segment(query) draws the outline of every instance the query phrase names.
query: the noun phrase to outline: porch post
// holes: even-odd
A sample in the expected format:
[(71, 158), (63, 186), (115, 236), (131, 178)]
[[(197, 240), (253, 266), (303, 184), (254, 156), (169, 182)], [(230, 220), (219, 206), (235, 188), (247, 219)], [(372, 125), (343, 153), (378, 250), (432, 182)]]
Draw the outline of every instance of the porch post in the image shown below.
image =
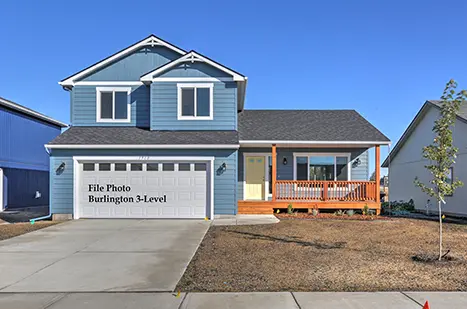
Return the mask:
[(380, 180), (380, 147), (381, 146), (377, 145), (375, 147), (375, 179), (376, 183), (375, 190), (375, 198), (377, 203), (381, 202), (380, 201), (380, 184), (379, 186)]
[(273, 144), (272, 147), (272, 154), (271, 152), (272, 164), (272, 201), (276, 201), (276, 186), (277, 168), (277, 159), (276, 148), (276, 144)]

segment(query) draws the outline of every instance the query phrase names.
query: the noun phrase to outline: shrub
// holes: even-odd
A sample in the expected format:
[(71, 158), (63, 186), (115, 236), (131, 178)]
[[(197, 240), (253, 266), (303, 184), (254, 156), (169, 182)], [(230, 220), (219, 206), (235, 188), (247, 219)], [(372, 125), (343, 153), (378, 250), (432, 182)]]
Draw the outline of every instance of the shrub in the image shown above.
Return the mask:
[(366, 203), (362, 211), (363, 216), (364, 215), (368, 215), (369, 213), (369, 208), (367, 204)]
[(342, 210), (337, 210), (334, 214), (334, 215), (339, 216), (343, 216), (346, 212)]
[[(403, 201), (404, 200), (396, 201), (392, 201), (390, 204), (390, 209), (392, 213), (397, 212), (413, 212), (415, 209), (414, 203), (413, 199), (411, 199), (407, 202)], [(389, 202), (383, 202), (381, 206), (384, 213), (388, 213), (389, 211)]]
[(317, 216), (319, 214), (319, 210), (317, 208), (313, 208), (312, 210), (312, 214), (313, 216)]
[(293, 208), (292, 204), (289, 204), (287, 209), (287, 213), (289, 214), (293, 214)]
[(346, 212), (348, 216), (353, 216), (355, 214), (354, 210), (350, 209), (352, 210), (349, 210)]

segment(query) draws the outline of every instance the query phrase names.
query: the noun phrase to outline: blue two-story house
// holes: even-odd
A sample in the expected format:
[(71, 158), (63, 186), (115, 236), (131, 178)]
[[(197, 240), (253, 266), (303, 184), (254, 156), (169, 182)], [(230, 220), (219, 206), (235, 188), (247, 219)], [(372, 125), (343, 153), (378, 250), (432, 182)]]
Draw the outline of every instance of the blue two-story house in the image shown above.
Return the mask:
[(39, 207), (47, 207), (49, 203), (49, 156), (43, 145), (60, 134), (62, 128), (68, 126), (64, 123), (56, 120), (9, 100), (0, 97), (0, 211)]
[(195, 51), (186, 51), (155, 36), (150, 36), (62, 80), (59, 84), (70, 93), (71, 113), (71, 128), (45, 146), (50, 150), (51, 181), (51, 213), (65, 215), (75, 218), (213, 218), (218, 215), (234, 215), (240, 213), (272, 213), (273, 208), (282, 208), (293, 202), (295, 208), (361, 208), (366, 204), (372, 208), (379, 209), (376, 184), (368, 181), (368, 148), (374, 147), (379, 161), (379, 146), (390, 143), (386, 137), (354, 110), (246, 110), (244, 106), (247, 84), (246, 76)]

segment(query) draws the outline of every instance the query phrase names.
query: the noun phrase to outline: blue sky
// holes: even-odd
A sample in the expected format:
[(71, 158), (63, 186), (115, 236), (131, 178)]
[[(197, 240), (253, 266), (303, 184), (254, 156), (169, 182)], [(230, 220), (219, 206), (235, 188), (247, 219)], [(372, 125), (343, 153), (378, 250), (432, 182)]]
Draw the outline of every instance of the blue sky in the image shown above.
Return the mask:
[[(467, 88), (467, 17), (467, 1), (414, 1), (358, 1), (254, 1), (250, 0), (224, 1), (86, 1), (27, 1), (3, 0), (0, 9), (0, 95), (63, 121), (69, 122), (69, 95), (56, 82), (153, 33), (170, 42), (187, 50), (194, 49), (248, 76), (249, 80), (246, 107), (252, 109), (356, 109), (395, 143), (426, 99), (438, 99), (445, 84), (450, 78), (456, 79), (461, 87)], [(383, 160), (388, 150), (382, 149)], [(371, 171), (375, 167), (372, 159)]]

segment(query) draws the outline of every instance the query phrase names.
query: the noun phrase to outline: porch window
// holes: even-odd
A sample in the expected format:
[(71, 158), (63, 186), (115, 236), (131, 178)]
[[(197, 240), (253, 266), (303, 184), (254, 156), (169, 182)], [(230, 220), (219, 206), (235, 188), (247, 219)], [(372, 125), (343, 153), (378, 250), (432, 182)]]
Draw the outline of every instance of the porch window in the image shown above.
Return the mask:
[(97, 96), (96, 101), (97, 105), (96, 108), (97, 112), (96, 119), (97, 122), (130, 122), (131, 117), (131, 113), (130, 98), (131, 88), (125, 87), (96, 87), (96, 94)]
[(294, 177), (295, 180), (305, 180), (328, 181), (336, 181), (334, 180), (345, 181), (350, 180), (349, 166), (350, 158), (350, 154), (294, 154)]
[(178, 119), (183, 120), (213, 120), (213, 84), (177, 84), (178, 92)]

